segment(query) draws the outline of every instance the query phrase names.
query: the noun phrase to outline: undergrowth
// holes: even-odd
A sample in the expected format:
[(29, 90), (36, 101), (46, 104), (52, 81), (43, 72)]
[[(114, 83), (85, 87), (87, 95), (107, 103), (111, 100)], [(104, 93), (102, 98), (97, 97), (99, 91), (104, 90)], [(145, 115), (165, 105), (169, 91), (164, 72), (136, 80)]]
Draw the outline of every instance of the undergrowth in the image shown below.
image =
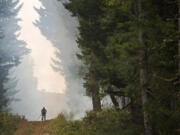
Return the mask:
[(55, 119), (51, 121), (48, 125), (44, 127), (44, 131), (49, 133), (53, 135), (137, 135), (141, 134), (142, 130), (142, 128), (132, 124), (131, 118), (129, 112), (126, 110), (121, 111), (109, 110), (104, 110), (100, 112), (95, 112), (91, 111), (86, 113), (86, 115), (82, 120), (68, 121), (63, 114), (61, 114)]
[(4, 112), (0, 112), (0, 135), (11, 135), (15, 132), (17, 128), (17, 124), (21, 121), (25, 119), (24, 118), (17, 115), (13, 115), (9, 113)]

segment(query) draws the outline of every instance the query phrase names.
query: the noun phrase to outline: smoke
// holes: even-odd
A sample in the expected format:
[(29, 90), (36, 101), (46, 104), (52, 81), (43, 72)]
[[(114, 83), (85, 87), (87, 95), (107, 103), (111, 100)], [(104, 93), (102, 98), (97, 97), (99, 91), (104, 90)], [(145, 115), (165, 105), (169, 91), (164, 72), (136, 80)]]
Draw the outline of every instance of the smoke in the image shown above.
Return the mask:
[(12, 110), (13, 113), (16, 113), (21, 115), (25, 115), (26, 118), (30, 120), (39, 120), (40, 111), (43, 106), (47, 107), (48, 113), (48, 119), (56, 117), (60, 112), (74, 113), (74, 119), (78, 119), (82, 117), (85, 111), (92, 108), (91, 101), (89, 97), (85, 96), (85, 91), (83, 87), (83, 82), (78, 75), (79, 70), (81, 66), (81, 62), (76, 58), (76, 53), (79, 51), (77, 47), (76, 40), (78, 33), (77, 29), (78, 25), (76, 19), (71, 17), (69, 12), (64, 9), (63, 5), (55, 0), (20, 0), (24, 4), (18, 16), (22, 21), (18, 23), (21, 28), (21, 34), (19, 37), (20, 40), (24, 40), (31, 51), (29, 54), (24, 56), (22, 60), (20, 65), (10, 70), (9, 75), (9, 81), (5, 84), (6, 88), (13, 84), (15, 77), (17, 81), (17, 84), (15, 88), (14, 87), (9, 90), (12, 92), (19, 90), (11, 99), (17, 99), (20, 101), (13, 100), (9, 106)]

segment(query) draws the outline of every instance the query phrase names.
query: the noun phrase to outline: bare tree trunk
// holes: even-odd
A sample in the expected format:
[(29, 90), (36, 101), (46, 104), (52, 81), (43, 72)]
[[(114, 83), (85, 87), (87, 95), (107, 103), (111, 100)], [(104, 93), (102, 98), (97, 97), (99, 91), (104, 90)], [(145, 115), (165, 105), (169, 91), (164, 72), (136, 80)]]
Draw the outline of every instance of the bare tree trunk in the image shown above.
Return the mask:
[(100, 111), (101, 109), (101, 102), (99, 92), (99, 88), (97, 84), (94, 84), (92, 87), (92, 96), (93, 110), (96, 111)]
[[(145, 135), (152, 135), (152, 130), (151, 125), (150, 125), (147, 111), (145, 110), (145, 106), (148, 101), (147, 93), (146, 93), (148, 85), (147, 87), (147, 67), (148, 63), (147, 50), (146, 52), (147, 48), (145, 47), (148, 47), (144, 44), (143, 37), (143, 33), (141, 27), (139, 27), (138, 38), (139, 42), (143, 47), (140, 53), (140, 79), (141, 95), (142, 105), (143, 111), (144, 127), (144, 131)], [(139, 20), (141, 19), (143, 11), (142, 10), (141, 0), (138, 0), (138, 8)]]
[(101, 109), (101, 101), (100, 97), (99, 88), (97, 81), (92, 70), (93, 69), (93, 65), (91, 63), (91, 66), (90, 71), (91, 69), (90, 74), (90, 84), (91, 82), (90, 87), (92, 94), (92, 98), (93, 110), (96, 111), (100, 111)]
[(110, 94), (110, 97), (113, 104), (116, 110), (119, 110), (119, 104), (114, 95)]
[(121, 99), (122, 103), (122, 107), (126, 106), (126, 98), (122, 96)]
[(145, 135), (152, 135), (152, 130), (151, 126), (149, 122), (148, 114), (145, 109), (145, 106), (148, 101), (147, 92), (146, 94), (147, 88), (147, 74), (146, 63), (147, 65), (146, 59), (147, 61), (146, 56), (142, 56), (145, 55), (142, 51), (141, 59), (140, 68), (140, 79), (141, 95), (142, 105), (143, 109), (144, 125)]
[(135, 102), (134, 98), (131, 98), (131, 102), (130, 107), (132, 119), (133, 123), (137, 125), (142, 125), (144, 120), (143, 121), (143, 116), (142, 112), (143, 114), (141, 106), (137, 103)]
[[(179, 77), (180, 75), (180, 37), (179, 35), (178, 42), (178, 59), (179, 71), (178, 70), (179, 73)], [(180, 0), (178, 0), (178, 33), (180, 33)], [(179, 85), (180, 83), (180, 77), (179, 79)]]

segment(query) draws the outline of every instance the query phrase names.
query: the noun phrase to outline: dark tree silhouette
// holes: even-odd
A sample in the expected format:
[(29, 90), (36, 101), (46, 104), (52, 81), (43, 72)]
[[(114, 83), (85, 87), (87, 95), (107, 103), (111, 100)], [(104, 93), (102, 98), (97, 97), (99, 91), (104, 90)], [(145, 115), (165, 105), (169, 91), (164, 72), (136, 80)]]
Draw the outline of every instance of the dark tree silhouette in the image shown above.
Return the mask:
[(17, 15), (22, 6), (22, 4), (18, 6), (19, 0), (11, 1), (13, 0), (1, 0), (0, 3), (0, 109), (4, 108), (7, 104), (9, 100), (8, 99), (7, 92), (8, 90), (9, 89), (4, 87), (4, 83), (8, 81), (8, 73), (11, 68), (18, 65), (20, 62), (21, 58), (24, 54), (28, 53), (28, 49), (24, 47), (26, 45), (24, 41), (17, 40), (19, 35), (18, 33), (20, 29), (20, 25), (19, 27), (17, 23), (21, 20), (17, 18)]

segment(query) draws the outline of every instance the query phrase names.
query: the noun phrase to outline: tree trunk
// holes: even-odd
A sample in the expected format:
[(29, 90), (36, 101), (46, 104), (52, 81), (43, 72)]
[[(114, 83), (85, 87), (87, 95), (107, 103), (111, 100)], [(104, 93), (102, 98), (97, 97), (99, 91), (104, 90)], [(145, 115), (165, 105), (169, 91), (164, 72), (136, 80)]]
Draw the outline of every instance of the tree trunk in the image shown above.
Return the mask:
[[(179, 71), (178, 69), (179, 75), (179, 85), (180, 83), (180, 36), (177, 37), (179, 37), (178, 40), (178, 59)], [(178, 0), (178, 34), (180, 34), (180, 0)]]
[(130, 110), (132, 118), (132, 122), (136, 125), (142, 125), (144, 121), (143, 119), (142, 108), (139, 103), (135, 102), (134, 98), (131, 98)]
[(93, 110), (96, 111), (100, 111), (101, 109), (101, 101), (100, 97), (99, 88), (97, 81), (94, 75), (94, 72), (91, 70), (93, 70), (93, 66), (91, 63), (90, 74), (90, 87), (92, 94), (92, 98)]
[(110, 97), (113, 104), (116, 110), (119, 110), (119, 104), (114, 95), (110, 94)]
[(126, 106), (126, 98), (122, 96), (122, 98), (121, 96), (122, 107)]
[[(144, 43), (143, 38), (143, 33), (141, 27), (142, 26), (139, 26), (138, 39), (140, 44), (143, 46), (141, 51), (140, 54), (140, 80), (141, 96), (143, 112), (144, 126), (144, 131), (145, 135), (152, 135), (152, 130), (151, 126), (149, 122), (148, 114), (145, 108), (145, 106), (148, 101), (147, 93), (146, 93), (148, 85), (147, 84), (147, 68), (148, 62), (147, 51), (147, 47)], [(138, 11), (139, 21), (142, 17), (142, 13), (143, 13), (142, 9), (141, 0), (138, 0)]]
[(92, 96), (93, 110), (96, 111), (100, 111), (101, 109), (101, 102), (99, 92), (99, 88), (97, 84), (94, 84), (92, 87)]
[(142, 51), (141, 54), (142, 52), (141, 56), (140, 69), (140, 79), (141, 95), (142, 105), (143, 109), (144, 125), (145, 135), (152, 135), (152, 131), (151, 126), (149, 122), (148, 114), (145, 108), (145, 106), (148, 101), (147, 92), (146, 93), (147, 89), (147, 68), (146, 70), (147, 66), (147, 61), (146, 61), (147, 59), (145, 55), (147, 55), (143, 53), (146, 53)]

